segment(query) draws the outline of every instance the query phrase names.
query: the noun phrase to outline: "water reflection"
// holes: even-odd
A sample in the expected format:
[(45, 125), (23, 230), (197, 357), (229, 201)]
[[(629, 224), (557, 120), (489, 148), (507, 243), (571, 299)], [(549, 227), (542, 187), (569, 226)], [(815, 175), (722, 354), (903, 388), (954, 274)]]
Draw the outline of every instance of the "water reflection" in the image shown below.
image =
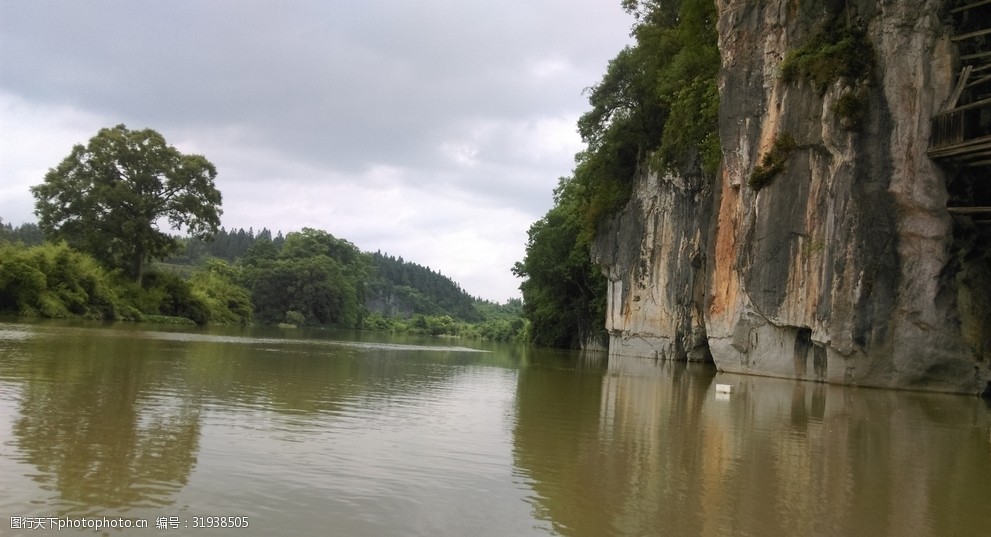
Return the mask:
[[(521, 372), (517, 392), (517, 424), (514, 437), (516, 463), (532, 482), (534, 514), (551, 521), (560, 534), (574, 536), (631, 535), (981, 535), (991, 523), (991, 511), (985, 506), (991, 491), (990, 414), (980, 401), (967, 397), (856, 389), (771, 379), (718, 375), (710, 369), (682, 364), (610, 357), (606, 375), (598, 376), (579, 369), (568, 373), (564, 383), (553, 368), (538, 364)], [(715, 382), (734, 385), (728, 400), (716, 398)], [(578, 421), (564, 421), (565, 414), (580, 413)]]
[(546, 526), (527, 517), (526, 487), (514, 480), (509, 444), (516, 365), (529, 359), (525, 350), (492, 346), (484, 353), (444, 344), (412, 348), (405, 342), (367, 340), (352, 344), (307, 339), (299, 332), (279, 340), (278, 334), (155, 333), (126, 326), (98, 328), (45, 323), (19, 327), (0, 324), (0, 476), (0, 510), (15, 515), (116, 515), (152, 519), (161, 515), (198, 516), (220, 513), (250, 516), (254, 523), (244, 534), (312, 535), (314, 528), (332, 527), (347, 535), (546, 534)]
[[(450, 389), (450, 378), (489, 354), (448, 347), (419, 348), (393, 343), (341, 343), (325, 340), (250, 338), (244, 336), (155, 332), (117, 327), (106, 329), (45, 324), (26, 326), (0, 325), (0, 380), (14, 381), (17, 417), (11, 416), (14, 458), (38, 470), (29, 474), (41, 489), (55, 493), (58, 509), (64, 513), (93, 512), (170, 505), (196, 466), (205, 412), (213, 416), (213, 421), (264, 441), (274, 432), (251, 432), (260, 422), (272, 427), (279, 442), (312, 436), (333, 426), (318, 417), (352, 421), (407, 402), (414, 404), (441, 398), (441, 392)], [(258, 418), (273, 414), (282, 418)]]
[[(199, 409), (196, 401), (174, 396), (174, 386), (162, 387), (175, 381), (175, 366), (168, 362), (152, 362), (140, 359), (148, 349), (132, 340), (112, 339), (98, 343), (84, 340), (52, 338), (19, 338), (18, 353), (6, 353), (2, 376), (20, 378), (19, 415), (11, 425), (19, 460), (32, 464), (38, 471), (31, 476), (43, 489), (57, 493), (62, 513), (107, 508), (164, 505), (185, 482), (195, 464), (200, 431)], [(18, 356), (28, 356), (32, 359), (19, 360)]]
[[(258, 523), (243, 535), (311, 535), (316, 527), (351, 535), (797, 535), (980, 535), (991, 522), (991, 412), (976, 398), (833, 387), (817, 384), (724, 375), (702, 366), (496, 346), (472, 353), (434, 342), (433, 350), (412, 349), (365, 334), (362, 344), (334, 344), (304, 339), (328, 334), (157, 334), (129, 328), (100, 329), (42, 325), (0, 327), (0, 510), (15, 515), (96, 514), (140, 516), (230, 513), (250, 516)], [(715, 396), (717, 382), (734, 386), (726, 401)]]

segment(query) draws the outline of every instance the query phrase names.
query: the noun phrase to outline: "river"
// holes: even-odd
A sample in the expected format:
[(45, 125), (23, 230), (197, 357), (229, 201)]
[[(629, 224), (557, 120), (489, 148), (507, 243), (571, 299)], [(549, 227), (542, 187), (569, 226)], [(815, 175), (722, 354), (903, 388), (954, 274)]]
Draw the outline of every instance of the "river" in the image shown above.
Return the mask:
[[(977, 397), (863, 389), (723, 374), (707, 367), (454, 340), (401, 338), (378, 334), (273, 328), (160, 330), (143, 325), (0, 322), (0, 535), (65, 534), (50, 528), (57, 525), (99, 535), (581, 536), (873, 535), (908, 536), (985, 535), (991, 523), (991, 409)], [(730, 394), (717, 393), (716, 384), (732, 385)]]

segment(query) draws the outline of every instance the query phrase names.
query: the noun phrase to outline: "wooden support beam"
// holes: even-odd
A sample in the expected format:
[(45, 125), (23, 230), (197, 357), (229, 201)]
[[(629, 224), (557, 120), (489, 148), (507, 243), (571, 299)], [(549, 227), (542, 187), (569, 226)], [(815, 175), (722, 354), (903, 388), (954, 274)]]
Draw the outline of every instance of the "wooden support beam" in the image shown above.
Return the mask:
[(991, 0), (979, 0), (979, 1), (952, 9), (951, 8), (950, 13), (958, 13), (972, 9), (976, 7), (980, 7), (984, 5), (991, 4)]
[(991, 105), (991, 97), (986, 99), (982, 99), (953, 108), (952, 108), (940, 113), (943, 114), (947, 114), (969, 109), (980, 108), (987, 105)]
[(991, 28), (987, 28), (959, 35), (951, 36), (951, 41), (957, 42), (985, 35), (991, 34)]
[(931, 158), (943, 158), (960, 157), (965, 159), (969, 156), (982, 156), (987, 152), (991, 151), (991, 136), (986, 136), (974, 140), (943, 147), (928, 150), (927, 155)]
[(951, 110), (955, 108), (973, 69), (973, 66), (968, 65), (963, 68), (954, 90), (943, 109), (946, 110)]
[[(980, 158), (991, 155), (978, 155), (971, 151), (965, 150), (950, 152), (928, 151), (927, 156), (932, 159), (947, 159), (957, 161), (964, 164), (982, 165), (983, 160), (979, 161), (972, 161), (969, 159)], [(991, 150), (989, 146), (986, 150)]]
[(991, 0), (980, 0), (970, 4), (958, 7), (951, 10), (950, 13), (959, 13), (971, 9), (985, 5), (991, 4)]
[(972, 54), (964, 55), (960, 57), (960, 61), (967, 61), (977, 59), (987, 58), (991, 57), (991, 51), (981, 52)]
[(986, 82), (991, 81), (991, 75), (986, 75), (966, 84), (966, 87), (972, 87)]
[(974, 150), (982, 147), (991, 147), (991, 135), (988, 135), (970, 139), (943, 148), (947, 150), (956, 149)]
[(986, 214), (991, 214), (991, 207), (947, 207), (947, 211), (951, 214), (963, 215)]

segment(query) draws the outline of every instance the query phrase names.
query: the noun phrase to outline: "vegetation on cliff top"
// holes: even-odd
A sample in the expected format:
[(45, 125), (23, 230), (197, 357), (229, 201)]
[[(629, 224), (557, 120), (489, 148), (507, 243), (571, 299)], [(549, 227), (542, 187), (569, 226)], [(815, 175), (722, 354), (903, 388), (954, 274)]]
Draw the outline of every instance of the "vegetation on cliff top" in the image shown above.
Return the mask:
[(673, 173), (714, 172), (721, 158), (718, 137), (718, 92), (716, 82), (720, 60), (717, 42), (715, 4), (704, 0), (663, 1), (659, 0), (623, 0), (623, 6), (636, 20), (632, 32), (636, 44), (625, 48), (610, 62), (601, 81), (586, 90), (591, 108), (578, 120), (578, 130), (587, 148), (576, 157), (575, 178), (585, 185), (587, 199), (584, 234), (593, 234), (602, 221), (618, 211), (628, 201), (638, 169), (644, 165)]
[(629, 200), (639, 170), (648, 165), (661, 172), (686, 173), (714, 173), (721, 158), (717, 129), (718, 95), (716, 80), (720, 60), (717, 44), (715, 3), (708, 0), (622, 0), (623, 7), (636, 19), (631, 33), (636, 43), (623, 49), (609, 64), (601, 81), (587, 90), (591, 109), (578, 120), (578, 129), (587, 147), (577, 155), (573, 176), (561, 179), (555, 193), (555, 206), (530, 228), (525, 258), (514, 266), (514, 273), (523, 279), (524, 312), (531, 324), (531, 338), (538, 344), (563, 347), (574, 347), (603, 330), (606, 280), (590, 261), (590, 245), (601, 224), (622, 209)]

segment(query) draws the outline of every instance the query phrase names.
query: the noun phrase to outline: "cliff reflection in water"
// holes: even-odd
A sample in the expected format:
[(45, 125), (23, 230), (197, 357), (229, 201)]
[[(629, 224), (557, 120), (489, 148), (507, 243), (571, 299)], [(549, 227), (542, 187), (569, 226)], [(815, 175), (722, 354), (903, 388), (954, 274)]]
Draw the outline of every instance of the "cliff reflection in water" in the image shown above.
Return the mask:
[[(514, 445), (517, 465), (532, 481), (536, 515), (551, 521), (560, 534), (572, 536), (631, 535), (981, 535), (991, 523), (986, 501), (991, 495), (991, 412), (978, 400), (968, 397), (847, 388), (813, 383), (719, 374), (702, 366), (611, 356), (605, 376), (582, 366), (571, 372), (570, 384), (554, 378), (562, 373), (551, 363), (538, 363), (520, 372)], [(734, 385), (728, 401), (716, 398), (715, 382)], [(582, 417), (564, 422), (560, 416), (576, 412)]]

